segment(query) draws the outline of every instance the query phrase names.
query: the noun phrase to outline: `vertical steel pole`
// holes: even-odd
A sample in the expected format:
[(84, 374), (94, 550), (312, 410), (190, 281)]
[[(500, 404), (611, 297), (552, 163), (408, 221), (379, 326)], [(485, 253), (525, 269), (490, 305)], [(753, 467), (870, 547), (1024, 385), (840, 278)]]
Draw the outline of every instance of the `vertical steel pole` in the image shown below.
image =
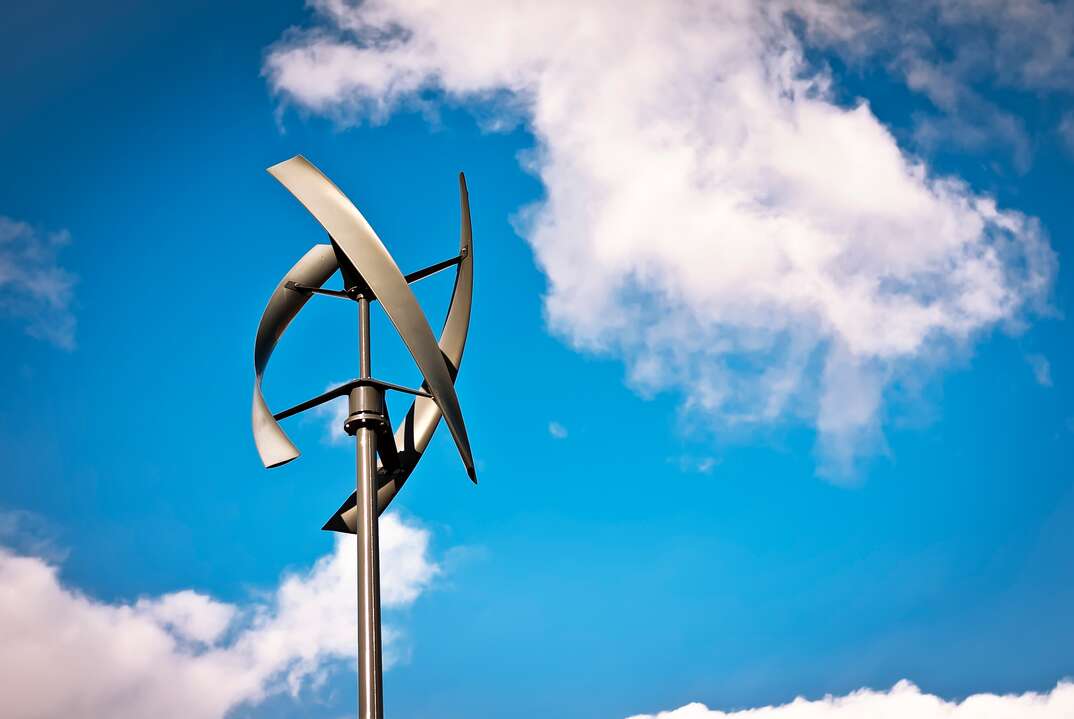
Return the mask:
[[(358, 719), (383, 719), (381, 634), (379, 572), (379, 547), (376, 480), (376, 432), (373, 425), (379, 417), (383, 422), (383, 392), (376, 388), (363, 386), (354, 389), (350, 396), (351, 419), (359, 419), (354, 422), (357, 454), (357, 498), (358, 520), (357, 526), (358, 612)], [(369, 300), (359, 295), (359, 361), (361, 378), (371, 378)]]

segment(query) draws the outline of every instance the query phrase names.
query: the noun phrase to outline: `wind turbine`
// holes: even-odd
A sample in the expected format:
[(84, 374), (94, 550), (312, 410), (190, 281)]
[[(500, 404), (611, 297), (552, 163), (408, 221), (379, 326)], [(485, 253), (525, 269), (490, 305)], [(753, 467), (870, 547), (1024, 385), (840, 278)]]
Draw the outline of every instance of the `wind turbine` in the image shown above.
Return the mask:
[[(265, 468), (274, 468), (296, 459), (300, 453), (279, 425), (279, 421), (339, 397), (348, 396), (349, 412), (343, 427), (356, 441), (356, 489), (323, 526), (325, 530), (357, 534), (358, 549), (358, 719), (383, 719), (378, 530), (378, 517), (391, 502), (415, 468), (442, 417), (447, 424), (471, 481), (477, 482), (473, 458), (454, 385), (463, 353), (470, 318), (473, 286), (473, 249), (468, 197), (464, 176), (460, 173), (461, 235), (458, 255), (404, 276), (379, 238), (352, 202), (306, 158), (298, 156), (268, 168), (268, 172), (299, 200), (328, 233), (330, 243), (314, 245), (284, 276), (271, 296), (259, 324), (255, 343), (252, 424), (255, 443)], [(287, 327), (314, 294), (357, 302), (359, 363), (358, 377), (307, 401), (275, 414), (267, 407), (261, 387), (268, 360)], [(424, 379), (421, 388), (408, 388), (372, 377), (369, 304), (378, 300), (412, 356)], [(456, 279), (448, 312), (439, 340), (434, 336), (409, 284), (455, 266)], [(385, 399), (387, 389), (415, 396), (403, 422), (393, 430)], [(343, 290), (323, 289), (324, 284), (338, 269), (343, 279)]]

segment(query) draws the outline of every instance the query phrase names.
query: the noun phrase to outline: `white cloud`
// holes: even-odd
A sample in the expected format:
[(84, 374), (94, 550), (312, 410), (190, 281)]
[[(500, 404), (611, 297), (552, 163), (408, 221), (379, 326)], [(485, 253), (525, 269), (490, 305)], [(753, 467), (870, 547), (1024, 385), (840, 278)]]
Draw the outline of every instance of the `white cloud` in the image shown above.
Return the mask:
[(986, 98), (995, 89), (1025, 93), (1024, 102), (1031, 102), (1048, 93), (1068, 97), (1074, 89), (1074, 3), (1069, 0), (944, 0), (940, 3), (899, 0), (872, 4), (843, 0), (821, 6), (825, 11), (807, 13), (816, 38), (828, 43), (854, 60), (882, 60), (910, 89), (925, 95), (938, 111), (917, 117), (916, 139), (927, 147), (958, 146), (968, 150), (992, 150), (1005, 144), (1012, 152), (1015, 168), (1027, 171), (1034, 150), (1032, 137), (1023, 120), (1025, 106), (1006, 109)]
[(1063, 682), (1046, 694), (1030, 693), (1014, 695), (975, 694), (959, 702), (950, 702), (936, 696), (923, 693), (911, 683), (902, 680), (886, 693), (863, 689), (842, 697), (827, 697), (813, 702), (799, 697), (789, 704), (725, 712), (709, 709), (702, 704), (696, 703), (653, 715), (637, 715), (629, 719), (864, 719), (988, 719), (1065, 719), (1074, 715), (1074, 684)]
[(568, 429), (557, 421), (551, 421), (548, 425), (548, 431), (551, 436), (556, 439), (564, 439), (568, 437)]
[[(551, 328), (579, 349), (622, 356), (631, 385), (645, 393), (681, 390), (688, 417), (699, 425), (752, 427), (798, 418), (817, 426), (823, 471), (840, 476), (852, 473), (856, 457), (884, 447), (880, 422), (885, 396), (904, 377), (937, 367), (949, 351), (1045, 302), (1055, 272), (1056, 260), (1036, 221), (976, 193), (956, 178), (936, 177), (922, 162), (904, 153), (865, 103), (843, 108), (832, 99), (830, 76), (810, 64), (778, 2), (635, 3), (627, 13), (618, 2), (472, 1), (461, 5), (416, 0), (319, 1), (315, 28), (290, 33), (268, 53), (264, 72), (284, 100), (346, 122), (381, 118), (433, 88), (462, 101), (499, 102), (526, 116), (539, 145), (526, 164), (545, 184), (547, 198), (524, 212), (519, 223), (549, 281), (545, 304)], [(838, 27), (846, 11), (836, 5), (799, 3), (813, 27)]]
[(1038, 354), (1030, 354), (1025, 357), (1033, 372), (1035, 380), (1042, 386), (1048, 387), (1052, 386), (1051, 366), (1049, 361), (1045, 356)]
[[(912, 33), (917, 35), (915, 45), (937, 57), (941, 54), (942, 34), (958, 42), (946, 47), (950, 58), (947, 65), (959, 78), (972, 81), (986, 79), (1007, 87), (1046, 91), (1051, 90), (1074, 91), (1074, 4), (1068, 0), (1021, 0), (1015, 4), (1005, 0), (947, 0), (937, 3), (916, 3), (905, 0), (890, 6), (884, 20), (888, 23), (902, 23), (900, 37), (906, 38)], [(922, 29), (934, 33), (928, 38), (922, 36)]]
[(58, 250), (70, 242), (70, 235), (66, 230), (50, 233), (42, 233), (25, 223), (0, 215), (0, 313), (23, 323), (28, 334), (68, 350), (75, 349), (75, 320), (71, 307), (76, 277), (56, 263)]
[(183, 590), (156, 598), (139, 600), (134, 607), (136, 612), (146, 615), (159, 625), (165, 627), (178, 637), (207, 644), (216, 641), (234, 620), (237, 610), (235, 606), (218, 602), (209, 597), (190, 590)]
[[(316, 686), (336, 663), (355, 658), (356, 553), (353, 538), (340, 538), (333, 553), (318, 560), (309, 571), (286, 575), (273, 593), (249, 605), (234, 605), (188, 590), (128, 603), (101, 602), (61, 583), (56, 567), (36, 557), (18, 555), (0, 547), (0, 673), (4, 678), (4, 714), (13, 717), (85, 716), (139, 719), (146, 717), (197, 719), (222, 718), (230, 709), (286, 690), (296, 694), (304, 685)], [(441, 570), (429, 557), (429, 533), (390, 514), (381, 519), (382, 593), (385, 608), (404, 607), (414, 602)], [(390, 665), (399, 649), (400, 635), (389, 625), (385, 631), (386, 663)]]

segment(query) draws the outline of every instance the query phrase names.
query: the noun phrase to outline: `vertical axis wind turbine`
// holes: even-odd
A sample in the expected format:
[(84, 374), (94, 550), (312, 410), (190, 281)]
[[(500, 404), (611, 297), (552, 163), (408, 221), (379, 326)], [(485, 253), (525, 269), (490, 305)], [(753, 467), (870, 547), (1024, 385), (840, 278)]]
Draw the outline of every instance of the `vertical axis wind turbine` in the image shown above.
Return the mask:
[[(260, 321), (255, 342), (252, 423), (255, 444), (265, 468), (281, 466), (300, 454), (277, 422), (343, 395), (349, 398), (349, 413), (343, 429), (356, 440), (356, 489), (324, 525), (325, 530), (356, 534), (358, 547), (358, 719), (383, 719), (379, 570), (378, 519), (415, 468), (442, 417), (450, 431), (471, 481), (477, 482), (473, 458), (454, 385), (469, 325), (473, 285), (473, 249), (468, 197), (464, 176), (460, 173), (461, 233), (459, 255), (404, 276), (372, 228), (351, 201), (307, 159), (298, 155), (267, 170), (299, 200), (328, 233), (330, 244), (315, 244), (286, 274), (274, 291)], [(267, 406), (261, 388), (267, 362), (287, 326), (314, 294), (355, 301), (358, 307), (359, 377), (275, 415)], [(369, 308), (372, 301), (379, 301), (424, 377), (421, 389), (411, 389), (372, 377)], [(409, 284), (454, 266), (457, 273), (449, 309), (439, 340), (434, 336)], [(414, 395), (414, 401), (399, 428), (393, 429), (384, 397), (387, 389)], [(338, 269), (345, 285), (342, 290), (323, 289), (323, 285)]]

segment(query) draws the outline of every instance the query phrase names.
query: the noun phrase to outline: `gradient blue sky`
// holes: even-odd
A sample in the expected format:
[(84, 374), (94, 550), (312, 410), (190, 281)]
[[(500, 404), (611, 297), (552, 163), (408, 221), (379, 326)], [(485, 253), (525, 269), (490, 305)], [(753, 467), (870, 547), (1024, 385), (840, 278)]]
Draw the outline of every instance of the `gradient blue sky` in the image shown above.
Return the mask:
[[(1074, 672), (1074, 510), (1071, 307), (1069, 272), (1074, 151), (1060, 129), (1073, 107), (1068, 89), (1026, 86), (973, 76), (975, 101), (945, 109), (913, 89), (889, 62), (811, 47), (811, 59), (828, 65), (840, 103), (862, 98), (905, 150), (1007, 207), (1038, 218), (1059, 261), (1047, 308), (984, 328), (938, 364), (909, 372), (879, 410), (883, 441), (858, 460), (852, 477), (821, 477), (816, 424), (800, 416), (734, 431), (684, 411), (681, 385), (646, 394), (626, 381), (628, 358), (578, 348), (546, 322), (547, 276), (536, 264), (519, 211), (547, 196), (542, 177), (519, 164), (539, 145), (525, 116), (505, 131), (489, 132), (490, 100), (471, 102), (433, 88), (371, 121), (308, 109), (275, 90), (263, 71), (268, 51), (290, 27), (321, 23), (300, 3), (64, 4), (45, 1), (8, 11), (0, 36), (6, 78), (0, 136), (6, 169), (0, 180), (0, 214), (46, 234), (70, 233), (54, 262), (76, 278), (70, 303), (42, 319), (0, 273), (0, 509), (15, 517), (2, 541), (17, 552), (57, 555), (63, 584), (112, 605), (189, 588), (238, 605), (332, 550), (333, 537), (318, 528), (352, 487), (352, 451), (327, 441), (323, 416), (290, 422), (304, 457), (269, 474), (259, 464), (248, 429), (253, 334), (264, 302), (278, 278), (321, 234), (263, 168), (300, 152), (317, 164), (357, 203), (406, 271), (449, 255), (457, 239), (456, 171), (465, 170), (470, 184), (476, 251), (476, 311), (458, 388), (482, 480), (472, 488), (443, 432), (398, 502), (401, 517), (428, 530), (441, 575), (412, 605), (389, 616), (404, 633), (405, 660), (388, 671), (384, 688), (392, 717), (621, 717), (699, 702), (726, 709), (911, 681), (943, 697), (1049, 689)], [(283, 407), (354, 373), (351, 308), (314, 301), (285, 339), (267, 379), (270, 401)], [(239, 717), (346, 715), (354, 702), (353, 678), (344, 662), (325, 685), (238, 709)], [(991, 135), (974, 145), (921, 141), (923, 116), (987, 127), (990, 111), (1019, 119), (1018, 140)], [(378, 373), (406, 383), (417, 377), (384, 321), (375, 331)], [(26, 332), (67, 312), (76, 319), (72, 348)], [(441, 277), (419, 294), (436, 326), (451, 286)]]

